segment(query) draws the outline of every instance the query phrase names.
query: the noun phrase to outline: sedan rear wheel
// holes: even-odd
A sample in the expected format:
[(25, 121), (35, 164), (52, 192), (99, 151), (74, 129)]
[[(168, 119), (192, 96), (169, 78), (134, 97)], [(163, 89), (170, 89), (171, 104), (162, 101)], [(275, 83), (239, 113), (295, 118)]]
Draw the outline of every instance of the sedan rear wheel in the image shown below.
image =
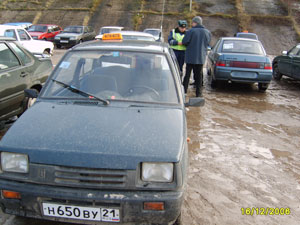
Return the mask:
[(274, 64), (273, 69), (273, 76), (275, 80), (280, 80), (282, 77), (282, 75), (279, 70), (278, 64), (276, 64), (278, 63)]
[(265, 92), (267, 89), (269, 85), (270, 84), (259, 83), (258, 86), (260, 92)]

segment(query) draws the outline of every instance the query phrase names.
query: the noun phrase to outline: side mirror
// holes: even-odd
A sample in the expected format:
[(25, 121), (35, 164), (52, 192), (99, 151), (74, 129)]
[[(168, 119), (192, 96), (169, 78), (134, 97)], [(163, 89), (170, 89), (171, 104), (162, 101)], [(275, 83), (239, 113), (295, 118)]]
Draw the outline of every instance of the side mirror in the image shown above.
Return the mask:
[(282, 55), (285, 55), (283, 56), (287, 55), (287, 51), (282, 51)]
[(212, 49), (209, 45), (207, 48), (207, 51), (211, 51)]
[(31, 98), (37, 98), (38, 96), (38, 91), (34, 89), (25, 89), (24, 92), (26, 97)]
[(205, 105), (205, 99), (203, 98), (197, 97), (195, 98), (190, 98), (188, 103), (185, 103), (185, 107), (201, 107)]

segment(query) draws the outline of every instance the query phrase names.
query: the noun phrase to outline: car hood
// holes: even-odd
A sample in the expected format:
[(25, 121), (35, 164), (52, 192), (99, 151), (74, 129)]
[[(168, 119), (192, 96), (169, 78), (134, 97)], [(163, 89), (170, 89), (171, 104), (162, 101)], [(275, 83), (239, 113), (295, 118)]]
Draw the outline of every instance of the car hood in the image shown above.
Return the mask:
[(39, 36), (45, 34), (42, 32), (27, 32), (32, 36)]
[(184, 114), (183, 110), (174, 108), (122, 107), (110, 106), (86, 106), (70, 104), (54, 104), (50, 102), (36, 102), (33, 106), (22, 115), (9, 130), (0, 142), (0, 147), (1, 151), (17, 152), (28, 154), (31, 163), (67, 166), (95, 168), (120, 169), (136, 169), (139, 162), (178, 162), (181, 156), (184, 140), (186, 137)]
[(77, 37), (83, 34), (73, 33), (60, 33), (62, 34), (58, 34), (57, 37)]

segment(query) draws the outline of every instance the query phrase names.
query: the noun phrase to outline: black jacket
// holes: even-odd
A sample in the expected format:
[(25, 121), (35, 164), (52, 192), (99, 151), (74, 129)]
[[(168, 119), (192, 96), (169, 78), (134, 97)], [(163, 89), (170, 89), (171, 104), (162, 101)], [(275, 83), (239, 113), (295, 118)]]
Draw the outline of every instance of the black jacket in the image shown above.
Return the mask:
[(211, 34), (209, 30), (208, 30), (203, 26), (198, 25), (198, 26), (192, 28), (188, 31), (187, 31), (185, 36), (183, 39), (182, 43), (187, 46), (186, 52), (185, 55), (185, 62), (188, 64), (205, 64), (206, 57), (207, 51), (207, 47), (208, 47), (211, 40)]

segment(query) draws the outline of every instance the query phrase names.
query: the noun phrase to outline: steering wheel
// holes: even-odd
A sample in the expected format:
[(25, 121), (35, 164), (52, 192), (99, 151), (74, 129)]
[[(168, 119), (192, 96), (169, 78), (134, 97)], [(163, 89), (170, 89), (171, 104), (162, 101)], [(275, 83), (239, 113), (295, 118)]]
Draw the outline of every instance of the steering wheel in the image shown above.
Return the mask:
[(129, 88), (127, 92), (127, 93), (132, 94), (134, 93), (134, 89), (146, 89), (150, 91), (156, 95), (156, 97), (158, 97), (159, 99), (160, 95), (154, 88), (153, 88), (146, 86), (134, 86), (130, 88)]

